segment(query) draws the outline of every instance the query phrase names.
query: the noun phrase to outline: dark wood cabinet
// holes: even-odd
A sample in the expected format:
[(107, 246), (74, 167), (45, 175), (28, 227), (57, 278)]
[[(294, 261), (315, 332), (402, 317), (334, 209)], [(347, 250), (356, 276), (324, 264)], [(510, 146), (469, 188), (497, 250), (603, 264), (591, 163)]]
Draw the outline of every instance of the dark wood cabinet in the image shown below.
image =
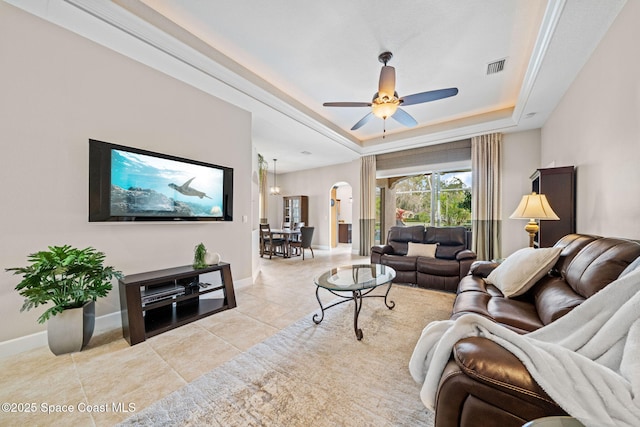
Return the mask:
[(341, 223), (338, 225), (339, 233), (338, 239), (339, 243), (352, 243), (352, 224)]
[(551, 207), (560, 219), (558, 220), (539, 220), (539, 231), (535, 239), (535, 243), (537, 247), (552, 247), (559, 239), (568, 234), (576, 233), (576, 192), (575, 169), (572, 165), (566, 167), (562, 167), (538, 169), (531, 177), (532, 185), (532, 191), (545, 195)]
[[(123, 337), (132, 345), (142, 342), (151, 337), (221, 311), (236, 307), (236, 303), (230, 267), (229, 263), (222, 263), (195, 270), (190, 266), (185, 266), (129, 275), (119, 280), (119, 284)], [(201, 275), (206, 275), (207, 284), (201, 281)]]
[(301, 196), (285, 196), (283, 199), (283, 222), (288, 223), (292, 226), (296, 223), (304, 222), (306, 226), (309, 225), (308, 220), (308, 196), (299, 195)]

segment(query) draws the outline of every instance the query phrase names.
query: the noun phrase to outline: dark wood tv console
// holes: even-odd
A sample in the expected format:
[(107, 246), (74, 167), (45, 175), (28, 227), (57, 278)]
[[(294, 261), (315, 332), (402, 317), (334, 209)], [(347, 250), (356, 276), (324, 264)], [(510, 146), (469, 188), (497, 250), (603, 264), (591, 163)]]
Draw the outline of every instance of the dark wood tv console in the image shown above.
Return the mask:
[[(119, 280), (119, 285), (123, 335), (131, 346), (144, 341), (145, 339), (213, 314), (236, 307), (236, 303), (230, 266), (227, 262), (195, 270), (191, 265), (129, 275)], [(207, 273), (213, 273), (211, 283), (201, 283), (200, 276)]]

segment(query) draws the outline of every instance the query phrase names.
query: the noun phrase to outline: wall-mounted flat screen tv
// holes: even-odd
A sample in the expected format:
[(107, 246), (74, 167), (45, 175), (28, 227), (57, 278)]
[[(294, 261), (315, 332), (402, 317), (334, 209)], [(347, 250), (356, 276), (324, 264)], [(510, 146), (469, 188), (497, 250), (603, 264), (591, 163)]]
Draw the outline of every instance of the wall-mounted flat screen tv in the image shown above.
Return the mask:
[(89, 222), (119, 221), (232, 221), (233, 203), (233, 169), (200, 161), (187, 159), (90, 139), (89, 144)]

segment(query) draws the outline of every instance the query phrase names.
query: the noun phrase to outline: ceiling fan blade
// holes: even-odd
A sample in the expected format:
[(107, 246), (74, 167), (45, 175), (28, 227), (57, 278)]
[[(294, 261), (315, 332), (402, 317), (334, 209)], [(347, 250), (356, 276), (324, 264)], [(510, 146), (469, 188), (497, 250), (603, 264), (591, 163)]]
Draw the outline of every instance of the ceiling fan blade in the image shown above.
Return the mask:
[(456, 88), (449, 88), (437, 90), (418, 93), (406, 96), (401, 98), (402, 105), (404, 106), (411, 105), (433, 101), (457, 95), (459, 90)]
[(371, 112), (370, 112), (366, 115), (351, 128), (351, 130), (356, 130), (363, 126), (365, 124), (373, 117), (373, 113)]
[(394, 95), (395, 89), (395, 68), (390, 66), (385, 66), (382, 67), (379, 80), (379, 84), (378, 95), (382, 98), (386, 96), (391, 99)]
[(371, 107), (372, 104), (369, 102), (327, 102), (323, 104), (323, 106), (328, 107)]
[(403, 125), (409, 127), (413, 127), (417, 125), (418, 124), (416, 120), (410, 115), (407, 112), (400, 108), (398, 108), (394, 114), (391, 117)]

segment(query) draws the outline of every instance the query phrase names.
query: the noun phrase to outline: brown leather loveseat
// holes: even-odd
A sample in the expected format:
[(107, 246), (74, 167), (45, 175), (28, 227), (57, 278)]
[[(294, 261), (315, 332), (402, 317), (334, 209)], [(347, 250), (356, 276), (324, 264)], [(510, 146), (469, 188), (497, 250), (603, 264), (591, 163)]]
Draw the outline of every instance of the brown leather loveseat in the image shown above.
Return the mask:
[[(640, 245), (637, 241), (573, 234), (560, 239), (555, 246), (562, 248), (559, 259), (549, 273), (541, 279), (526, 293), (517, 297), (505, 298), (497, 288), (484, 280), (497, 264), (477, 261), (472, 267), (470, 274), (461, 280), (454, 305), (452, 319), (467, 313), (477, 313), (520, 333), (533, 331), (561, 317), (616, 279), (627, 270), (636, 266), (640, 255)], [(538, 385), (518, 358), (493, 341), (479, 337), (465, 338), (454, 345), (451, 359), (447, 365), (440, 381), (436, 404), (435, 427), (499, 427), (521, 426), (528, 421), (547, 416), (567, 414)]]
[[(399, 226), (391, 227), (389, 231), (386, 245), (379, 245), (371, 248), (371, 262), (391, 266), (396, 272), (396, 278), (394, 282), (401, 283), (416, 284), (420, 287), (455, 292), (460, 281), (468, 272), (472, 264), (476, 259), (476, 254), (469, 249), (470, 243), (467, 230), (463, 227), (425, 227), (421, 225), (415, 226)], [(412, 256), (410, 245), (416, 245), (412, 247), (435, 245), (435, 256)]]

